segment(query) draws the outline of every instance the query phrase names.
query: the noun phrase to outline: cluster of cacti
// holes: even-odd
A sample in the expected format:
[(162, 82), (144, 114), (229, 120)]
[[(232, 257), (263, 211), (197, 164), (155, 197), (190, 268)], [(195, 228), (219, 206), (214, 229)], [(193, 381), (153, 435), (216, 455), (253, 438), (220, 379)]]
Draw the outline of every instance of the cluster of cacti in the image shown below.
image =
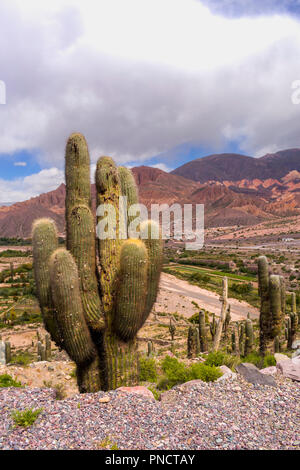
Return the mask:
[[(69, 139), (66, 148), (66, 218), (67, 248), (58, 248), (57, 231), (53, 221), (43, 219), (35, 222), (33, 229), (33, 248), (35, 276), (38, 296), (46, 329), (58, 346), (64, 349), (77, 366), (77, 380), (81, 393), (118, 388), (122, 385), (132, 385), (138, 382), (138, 368), (137, 333), (148, 317), (156, 299), (162, 263), (162, 242), (158, 227), (152, 220), (140, 223), (140, 232), (145, 240), (128, 239), (130, 218), (123, 205), (121, 196), (127, 197), (128, 207), (138, 202), (137, 188), (132, 173), (126, 168), (118, 168), (111, 158), (103, 157), (98, 160), (96, 172), (97, 204), (104, 212), (97, 211), (97, 241), (91, 202), (90, 163), (88, 148), (84, 136), (74, 133)], [(97, 254), (99, 261), (99, 269), (97, 263)]]
[(171, 340), (174, 341), (174, 339), (176, 332), (176, 326), (173, 318), (170, 318), (169, 329), (169, 331), (171, 336)]
[(273, 344), (276, 337), (280, 335), (285, 314), (285, 290), (283, 276), (269, 274), (269, 268), (267, 258), (261, 255), (258, 259), (258, 272), (259, 294), (261, 299), (260, 316), (260, 352), (263, 356), (268, 351), (272, 351)]
[(204, 311), (200, 311), (199, 314), (199, 330), (200, 348), (201, 352), (207, 352), (208, 350), (207, 334), (206, 325), (205, 313)]
[(45, 334), (44, 342), (41, 334), (37, 329), (37, 340), (38, 338), (37, 345), (37, 353), (38, 361), (50, 361), (52, 352), (51, 351), (51, 337), (49, 333)]
[(200, 352), (200, 347), (199, 332), (198, 328), (194, 326), (190, 326), (188, 331), (187, 346), (187, 357), (190, 358), (194, 358), (198, 356)]

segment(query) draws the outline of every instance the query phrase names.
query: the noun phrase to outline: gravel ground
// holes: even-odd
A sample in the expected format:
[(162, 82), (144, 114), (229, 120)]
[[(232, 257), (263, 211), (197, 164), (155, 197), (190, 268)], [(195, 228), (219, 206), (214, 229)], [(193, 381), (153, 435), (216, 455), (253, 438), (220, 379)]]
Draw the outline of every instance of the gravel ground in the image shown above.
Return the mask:
[[(62, 401), (55, 400), (55, 392), (48, 389), (0, 389), (0, 449), (93, 449), (116, 448), (125, 450), (140, 449), (196, 450), (209, 449), (300, 449), (300, 390), (299, 383), (277, 378), (278, 387), (256, 386), (247, 383), (239, 376), (234, 380), (209, 384), (201, 383), (191, 384), (187, 387), (179, 386), (174, 388), (169, 395), (171, 403), (163, 403), (132, 394), (126, 394), (114, 391), (108, 393), (100, 392), (96, 394), (78, 395)], [(33, 408), (43, 408), (43, 412), (32, 426), (26, 429), (14, 426), (11, 417), (12, 410), (17, 409)], [(99, 402), (104, 397), (110, 397), (106, 403)]]

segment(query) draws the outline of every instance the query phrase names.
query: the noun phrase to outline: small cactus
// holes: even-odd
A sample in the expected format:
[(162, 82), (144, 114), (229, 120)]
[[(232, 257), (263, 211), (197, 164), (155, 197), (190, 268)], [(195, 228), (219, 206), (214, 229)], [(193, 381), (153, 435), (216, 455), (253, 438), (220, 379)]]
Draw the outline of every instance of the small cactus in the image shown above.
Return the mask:
[(174, 340), (174, 339), (176, 332), (176, 328), (175, 323), (173, 318), (170, 318), (169, 329), (169, 330), (171, 337), (172, 343)]
[(188, 331), (187, 350), (187, 357), (189, 358), (193, 358), (198, 356), (200, 352), (200, 347), (199, 332), (197, 328), (193, 326), (190, 326)]
[(242, 323), (240, 324), (239, 337), (239, 348), (241, 356), (244, 356), (245, 342), (245, 327), (244, 323)]
[(280, 353), (280, 340), (278, 336), (276, 336), (274, 340), (274, 352), (276, 353)]
[(6, 364), (9, 364), (11, 361), (11, 343), (7, 341), (5, 343), (5, 358)]
[(38, 361), (46, 361), (46, 351), (44, 345), (39, 341), (38, 340), (37, 347), (37, 351)]
[(210, 323), (210, 331), (212, 340), (214, 340), (214, 339), (216, 332), (216, 324), (215, 313), (213, 313), (212, 320)]
[(46, 356), (46, 360), (49, 361), (50, 361), (51, 357), (51, 339), (50, 334), (46, 333), (45, 338), (45, 344)]
[(252, 322), (248, 317), (245, 324), (245, 346), (244, 355), (246, 356), (252, 352), (253, 346), (254, 337), (253, 334), (253, 327)]
[(284, 318), (285, 306), (285, 294), (284, 281), (281, 276), (269, 274), (269, 270), (267, 258), (261, 255), (258, 259), (258, 274), (259, 292), (261, 300), (260, 317), (260, 352), (263, 356), (268, 350), (271, 351), (273, 342), (275, 337), (280, 335)]
[(153, 341), (149, 340), (151, 341), (148, 341), (147, 346), (147, 356), (150, 357), (154, 352), (154, 348)]
[(201, 352), (206, 352), (208, 349), (207, 337), (206, 328), (205, 313), (204, 311), (200, 311), (199, 314), (199, 330), (200, 346)]

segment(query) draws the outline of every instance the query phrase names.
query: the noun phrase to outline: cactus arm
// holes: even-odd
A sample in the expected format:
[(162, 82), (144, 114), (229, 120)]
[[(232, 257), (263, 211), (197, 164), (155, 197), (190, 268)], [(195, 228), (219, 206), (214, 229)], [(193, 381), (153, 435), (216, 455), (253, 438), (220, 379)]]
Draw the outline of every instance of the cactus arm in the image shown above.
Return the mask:
[[(128, 230), (133, 219), (136, 217), (128, 215), (128, 211), (131, 206), (139, 203), (138, 192), (137, 185), (136, 185), (134, 177), (132, 173), (128, 168), (124, 167), (119, 167), (118, 170), (121, 187), (122, 196), (125, 196), (127, 199), (127, 213), (124, 215), (127, 221), (126, 228)], [(131, 238), (131, 234), (129, 233), (127, 238)]]
[(120, 257), (120, 268), (118, 284), (118, 293), (116, 301), (116, 311), (114, 317), (114, 322), (113, 327), (121, 339), (127, 341), (134, 338), (140, 327), (145, 304), (147, 288), (148, 255), (147, 250), (143, 242), (139, 240), (134, 240), (130, 239), (123, 244)]
[(270, 309), (269, 282), (269, 270), (267, 258), (264, 256), (260, 256), (258, 259), (258, 279), (259, 293), (261, 301), (259, 322), (260, 324), (260, 351), (261, 355), (265, 354), (270, 339), (271, 333), (271, 327), (272, 319)]
[(65, 154), (65, 169), (66, 191), (66, 199), (65, 203), (66, 211), (66, 223), (67, 247), (71, 252), (71, 248), (68, 237), (70, 223), (70, 217), (73, 207), (78, 205), (83, 204), (91, 208), (91, 196), (90, 173), (90, 158), (87, 144), (84, 136), (78, 133), (74, 133), (69, 138), (67, 142)]
[(286, 295), (285, 286), (284, 277), (282, 276), (280, 276), (280, 280), (281, 298), (281, 305), (282, 319), (284, 319), (286, 311)]
[(144, 311), (140, 323), (140, 328), (142, 327), (149, 315), (152, 309), (157, 297), (162, 266), (163, 250), (163, 246), (161, 233), (159, 227), (156, 222), (149, 220), (141, 223), (141, 236), (147, 249), (149, 258), (148, 269), (148, 280), (146, 301)]
[(71, 249), (70, 251), (75, 259), (78, 268), (81, 296), (84, 314), (88, 324), (93, 331), (102, 330), (105, 326), (105, 321), (99, 294), (98, 285), (98, 281), (96, 275), (96, 246), (94, 218), (90, 209), (86, 205), (73, 206), (69, 218), (69, 233), (68, 238)]
[(39, 219), (33, 223), (32, 237), (34, 266), (34, 273), (39, 303), (41, 310), (44, 323), (46, 329), (50, 334), (54, 342), (59, 346), (61, 342), (60, 334), (56, 318), (56, 314), (52, 299), (50, 278), (49, 261), (52, 254), (58, 247), (57, 231), (54, 222), (49, 219)]
[[(104, 312), (109, 329), (113, 319), (113, 307), (116, 290), (116, 280), (119, 267), (120, 252), (122, 242), (119, 238), (119, 229), (118, 224), (115, 227), (115, 239), (101, 239), (98, 233), (98, 250), (100, 269), (100, 282), (102, 301)], [(102, 157), (97, 161), (96, 176), (97, 198), (97, 207), (105, 204), (109, 204), (114, 208), (116, 218), (113, 222), (119, 221), (119, 199), (121, 195), (121, 186), (117, 167), (112, 159), (108, 157)], [(98, 223), (102, 221), (101, 216), (97, 218)]]
[(57, 311), (57, 319), (63, 339), (63, 346), (70, 358), (78, 364), (86, 364), (94, 358), (96, 353), (92, 339), (84, 317), (81, 299), (77, 266), (70, 252), (64, 249), (57, 249), (50, 258), (50, 270), (52, 294), (55, 307)]
[(271, 335), (273, 339), (280, 334), (281, 327), (282, 323), (281, 297), (281, 286), (280, 277), (277, 275), (270, 275), (269, 287), (270, 295), (270, 308), (272, 316), (272, 326)]

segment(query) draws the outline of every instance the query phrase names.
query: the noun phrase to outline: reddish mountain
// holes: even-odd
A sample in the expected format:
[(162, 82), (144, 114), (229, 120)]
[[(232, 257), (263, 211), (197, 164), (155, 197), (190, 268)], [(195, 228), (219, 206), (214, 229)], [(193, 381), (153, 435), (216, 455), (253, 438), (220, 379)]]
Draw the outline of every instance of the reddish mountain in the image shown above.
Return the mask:
[[(191, 162), (181, 168), (194, 168), (194, 178), (206, 179), (204, 184), (199, 181), (188, 179), (174, 172), (170, 174), (161, 170), (144, 166), (135, 168), (133, 172), (139, 188), (140, 201), (148, 207), (152, 204), (195, 203), (203, 203), (205, 207), (205, 223), (207, 227), (215, 227), (237, 225), (251, 225), (266, 220), (300, 214), (300, 150), (293, 150), (270, 155), (257, 159), (240, 155), (220, 156), (213, 156)], [(0, 236), (15, 237), (30, 237), (33, 220), (42, 217), (50, 217), (56, 221), (59, 230), (62, 235), (65, 227), (64, 213), (65, 186), (61, 185), (58, 189), (21, 203), (15, 204), (9, 207), (0, 207)], [(256, 167), (261, 165), (264, 161), (265, 171), (260, 170), (266, 177), (258, 176)], [(248, 177), (244, 174), (247, 170), (247, 165), (252, 165)], [(95, 186), (91, 189), (95, 197)], [(271, 167), (275, 170), (270, 177)], [(201, 178), (196, 171), (200, 170)]]
[(187, 163), (174, 170), (171, 174), (181, 176), (198, 182), (205, 183), (209, 181), (217, 181), (222, 182), (226, 180), (237, 181), (244, 179), (256, 179), (265, 180), (269, 178), (276, 179), (281, 179), (288, 173), (293, 170), (300, 171), (300, 149), (289, 149), (272, 154), (268, 154), (260, 158), (255, 158), (237, 154), (224, 154), (212, 155), (194, 160)]

